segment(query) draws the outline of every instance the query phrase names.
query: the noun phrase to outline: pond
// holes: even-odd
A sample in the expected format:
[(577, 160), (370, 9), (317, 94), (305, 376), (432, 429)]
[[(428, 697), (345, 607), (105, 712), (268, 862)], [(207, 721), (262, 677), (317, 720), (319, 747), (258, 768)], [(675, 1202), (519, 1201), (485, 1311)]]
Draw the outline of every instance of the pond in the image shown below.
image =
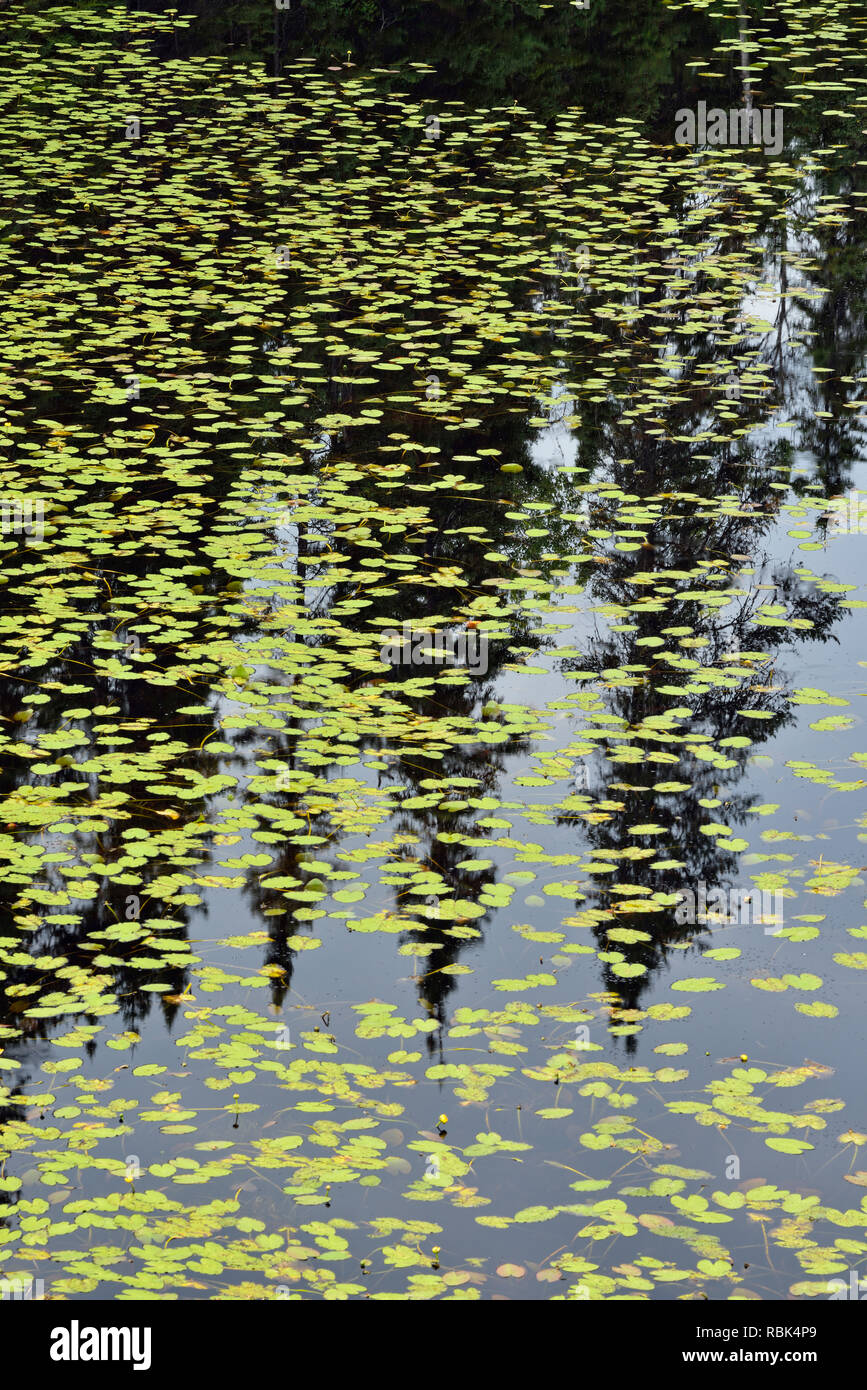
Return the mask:
[[(854, 6), (724, 1), (483, 5), (337, 3), (140, 10), (93, 3), (2, 8), (5, 158), (0, 176), (2, 561), (0, 1274), (63, 1300), (820, 1300), (866, 1267), (865, 1049), (867, 697), (866, 23)], [(734, 114), (765, 111), (778, 125), (740, 136)]]

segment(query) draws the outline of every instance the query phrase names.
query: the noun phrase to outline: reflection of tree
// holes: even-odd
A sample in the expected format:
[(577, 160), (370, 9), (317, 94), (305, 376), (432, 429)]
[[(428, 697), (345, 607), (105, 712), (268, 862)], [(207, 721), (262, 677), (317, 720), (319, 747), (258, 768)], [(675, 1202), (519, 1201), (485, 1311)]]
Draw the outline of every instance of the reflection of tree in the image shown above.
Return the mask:
[[(855, 410), (863, 395), (859, 379), (863, 378), (867, 354), (867, 245), (857, 184), (863, 196), (864, 179), (855, 177), (858, 149), (847, 148), (845, 168), (835, 161), (833, 167), (816, 173), (791, 212), (792, 234), (802, 240), (807, 237), (804, 254), (815, 259), (815, 270), (801, 272), (801, 281), (809, 290), (823, 292), (818, 300), (799, 300), (801, 319), (807, 334), (812, 370), (799, 373), (793, 378), (789, 408), (799, 427), (798, 447), (815, 457), (815, 473), (827, 494), (838, 493), (850, 485), (852, 464), (866, 456), (867, 420)], [(820, 198), (839, 207), (846, 220), (828, 225), (815, 217)], [(862, 164), (865, 157), (865, 144), (859, 145)]]
[[(710, 498), (727, 494), (733, 467), (741, 484), (736, 511), (694, 503), (684, 515), (672, 514), (648, 525), (639, 562), (611, 551), (589, 577), (587, 596), (629, 617), (628, 626), (599, 635), (587, 655), (563, 665), (598, 672), (594, 686), (617, 721), (595, 754), (581, 789), (617, 812), (587, 816), (586, 834), (595, 860), (627, 870), (632, 896), (619, 896), (594, 879), (588, 902), (607, 917), (593, 929), (601, 943), (613, 923), (649, 933), (651, 940), (616, 945), (628, 964), (641, 964), (647, 973), (630, 980), (619, 977), (607, 962), (603, 971), (606, 989), (619, 995), (625, 1009), (634, 1008), (667, 953), (666, 942), (686, 939), (691, 931), (675, 924), (673, 907), (637, 912), (632, 905), (651, 893), (676, 894), (703, 881), (710, 889), (734, 879), (739, 855), (726, 847), (726, 836), (702, 833), (711, 822), (743, 825), (758, 797), (737, 792), (751, 750), (792, 720), (787, 690), (774, 682), (774, 653), (805, 640), (825, 641), (841, 610), (838, 596), (815, 591), (786, 566), (759, 560), (762, 539), (772, 524), (780, 493), (768, 490), (788, 452), (783, 445), (723, 447), (712, 461), (703, 461), (698, 477), (688, 447), (642, 438), (625, 440), (615, 430), (609, 452), (616, 458), (632, 454), (643, 466), (637, 477), (612, 464), (612, 482), (639, 490), (648, 504), (676, 490), (697, 491)], [(775, 626), (758, 625), (761, 604), (770, 600), (784, 609)], [(751, 578), (739, 576), (726, 557), (751, 556), (757, 570)], [(707, 761), (689, 755), (683, 732), (701, 749), (723, 753)], [(695, 600), (706, 593), (731, 596), (725, 606), (704, 606)], [(747, 727), (751, 747), (726, 746), (727, 738)], [(737, 717), (744, 709), (763, 716), (743, 727)], [(808, 620), (809, 629), (792, 628), (791, 619)], [(651, 824), (653, 833), (632, 832), (631, 827)], [(671, 761), (653, 760), (660, 749)]]
[[(749, 751), (728, 747), (724, 764), (686, 758), (685, 742), (667, 713), (677, 707), (689, 712), (682, 729), (703, 746), (717, 745), (737, 729), (762, 743), (791, 720), (788, 692), (775, 681), (776, 655), (805, 641), (828, 642), (840, 600), (807, 584), (791, 567), (762, 558), (762, 544), (781, 508), (780, 484), (792, 480), (796, 449), (759, 431), (750, 440), (690, 445), (672, 441), (707, 431), (712, 412), (736, 413), (738, 426), (761, 426), (772, 400), (765, 392), (770, 381), (787, 417), (799, 416), (802, 446), (815, 451), (819, 478), (832, 491), (843, 486), (849, 463), (863, 452), (863, 422), (848, 408), (858, 398), (864, 351), (862, 235), (842, 158), (833, 173), (806, 179), (788, 204), (795, 242), (810, 222), (817, 281), (828, 293), (804, 310), (816, 375), (782, 318), (768, 337), (734, 350), (745, 367), (735, 379), (736, 411), (721, 401), (719, 376), (731, 370), (731, 360), (714, 335), (685, 332), (689, 302), (709, 288), (706, 269), (737, 246), (731, 235), (714, 236), (692, 260), (691, 285), (683, 277), (692, 255), (688, 244), (679, 247), (667, 293), (658, 267), (648, 263), (635, 283), (633, 304), (644, 311), (620, 338), (630, 349), (628, 390), (587, 404), (577, 436), (577, 458), (593, 480), (579, 498), (596, 530), (623, 528), (623, 496), (643, 515), (630, 523), (641, 548), (623, 556), (599, 543), (586, 588), (593, 602), (609, 604), (629, 626), (598, 635), (587, 655), (563, 665), (597, 672), (606, 712), (621, 721), (582, 770), (577, 794), (587, 793), (586, 835), (598, 860), (628, 867), (631, 886), (670, 895), (703, 880), (711, 889), (737, 873), (738, 854), (726, 849), (726, 837), (700, 833), (713, 820), (742, 825), (756, 798), (737, 792)], [(673, 910), (629, 912), (630, 899), (606, 891), (607, 877), (591, 878), (600, 941), (612, 923), (650, 932), (651, 941), (617, 945), (628, 963), (642, 964), (648, 973), (634, 980), (619, 978), (605, 962), (604, 984), (632, 1008), (666, 955), (665, 942), (689, 935), (673, 921)], [(664, 370), (668, 336), (646, 334), (661, 322), (668, 325), (671, 349), (691, 366), (672, 392), (661, 377), (656, 436), (635, 421), (626, 405), (655, 360)], [(764, 236), (783, 295), (796, 279), (786, 245), (786, 224), (768, 223)], [(815, 227), (818, 199), (847, 195), (849, 222), (829, 219)], [(707, 608), (678, 596), (696, 590), (731, 594), (731, 603)], [(546, 300), (568, 299), (576, 290), (565, 273), (544, 284)], [(656, 747), (678, 755), (668, 766), (645, 759)], [(738, 728), (736, 712), (745, 709), (765, 717)], [(629, 827), (653, 822), (662, 834), (629, 834)], [(762, 603), (776, 605), (773, 626), (759, 610)], [(689, 206), (675, 201), (671, 213), (681, 221)], [(668, 780), (680, 785), (677, 792), (654, 791)], [(749, 578), (736, 572), (745, 562), (756, 568)], [(567, 375), (581, 381), (580, 358)], [(739, 654), (764, 652), (766, 661)]]
[[(430, 870), (438, 880), (422, 904), (393, 883), (389, 910), (406, 919), (422, 918), (426, 922), (406, 938), (435, 944), (421, 988), (422, 1005), (443, 1023), (447, 997), (455, 987), (457, 977), (436, 973), (457, 961), (466, 941), (447, 934), (448, 921), (437, 926), (437, 902), (475, 900), (494, 874), (458, 868), (468, 852), (459, 845), (437, 838), (442, 830), (458, 835), (478, 834), (473, 799), (495, 795), (505, 760), (520, 756), (527, 742), (517, 735), (498, 745), (471, 742), (472, 721), (491, 695), (498, 675), (517, 647), (534, 644), (527, 616), (511, 611), (496, 621), (485, 673), (470, 674), (459, 684), (435, 682), (423, 694), (407, 689), (410, 683), (442, 675), (444, 667), (397, 667), (372, 679), (376, 690), (397, 702), (410, 721), (419, 752), (391, 752), (405, 741), (397, 733), (365, 735), (366, 754), (388, 758), (388, 766), (377, 773), (377, 784), (400, 792), (400, 802), (391, 820), (396, 844), (405, 840), (393, 863)], [(534, 434), (521, 414), (493, 415), (472, 433), (472, 448), (495, 447), (505, 459), (522, 461), (520, 479), (494, 471), (482, 461), (462, 464), (462, 476), (476, 488), (465, 495), (452, 490), (424, 492), (425, 519), (403, 543), (412, 546), (412, 583), (365, 601), (363, 635), (376, 646), (387, 627), (423, 629), (430, 625), (457, 628), (476, 619), (475, 600), (502, 603), (498, 585), (505, 562), (485, 559), (485, 544), (468, 545), (462, 530), (468, 520), (486, 536), (502, 536), (502, 512), (531, 492), (534, 498), (553, 496), (555, 481), (531, 461), (529, 450)], [(322, 518), (320, 540), (291, 519), (281, 525), (279, 543), (291, 556), (305, 554), (304, 572), (318, 620), (326, 623), (355, 594), (362, 561), (392, 548), (379, 523), (339, 528)], [(272, 1001), (280, 1007), (291, 975), (293, 952), (286, 942), (297, 928), (293, 908), (268, 892), (268, 879), (291, 877), (300, 893), (317, 872), (303, 868), (305, 852), (287, 841), (276, 848), (276, 860), (260, 887), (247, 886), (251, 905), (268, 904), (267, 963), (284, 971), (272, 984)], [(402, 413), (388, 411), (376, 431), (361, 429), (334, 440), (335, 453), (364, 470), (353, 486), (355, 497), (369, 498), (383, 513), (382, 474), (365, 463), (377, 440), (403, 424)], [(295, 722), (295, 735), (274, 739), (268, 754), (288, 772), (306, 767), (302, 741), (316, 735), (313, 717)], [(499, 543), (514, 567), (532, 565), (544, 574), (551, 566), (540, 559), (541, 541), (526, 534), (529, 522), (512, 524), (513, 534)], [(422, 467), (409, 470), (388, 489), (386, 517), (420, 501), (415, 485), (429, 485), (433, 474)], [(462, 441), (432, 414), (419, 422), (414, 438), (431, 450), (461, 452)], [(435, 759), (426, 752), (439, 720), (466, 726), (468, 736), (457, 746), (446, 742)], [(333, 855), (342, 836), (325, 815), (312, 818), (310, 830), (329, 841), (317, 852)], [(371, 677), (359, 672), (347, 679), (347, 695), (370, 688)], [(469, 804), (455, 812), (446, 807), (457, 780)], [(340, 549), (340, 569), (354, 576), (329, 583), (333, 550)], [(283, 794), (281, 805), (305, 816), (303, 796)], [(352, 386), (339, 382), (342, 402), (352, 402)], [(252, 732), (237, 737), (239, 753), (255, 739)], [(328, 478), (328, 454), (318, 461), (323, 482)], [(342, 363), (332, 361), (322, 368), (341, 376)], [(359, 538), (370, 548), (382, 534), (381, 550), (359, 547)], [(479, 931), (489, 912), (468, 924)], [(410, 809), (404, 803), (411, 798), (428, 804)], [(313, 651), (322, 640), (312, 635), (306, 639)], [(309, 500), (318, 502), (323, 493), (315, 489)], [(555, 522), (564, 537), (570, 526)], [(483, 630), (485, 609), (476, 615)]]
[[(417, 62), (427, 65), (429, 72), (403, 70), (400, 83), (412, 82), (416, 93), (488, 106), (515, 100), (549, 114), (580, 100), (593, 118), (607, 119), (612, 111), (651, 120), (659, 106), (670, 97), (675, 75), (697, 48), (705, 48), (721, 32), (719, 23), (693, 11), (660, 10), (653, 0), (631, 0), (628, 9), (609, 0), (593, 0), (587, 11), (577, 11), (568, 4), (552, 6), (541, 15), (536, 0), (476, 0), (469, 6), (458, 0), (293, 0), (285, 10), (272, 12), (268, 6), (246, 0), (195, 0), (183, 13), (197, 16), (194, 25), (159, 40), (158, 51), (167, 54), (230, 52), (238, 60), (259, 60), (278, 73), (297, 56), (314, 57), (322, 64), (364, 66), (380, 69)], [(149, 0), (148, 8), (166, 11), (169, 0)]]
[[(144, 540), (136, 550), (126, 549), (122, 568), (111, 558), (77, 556), (76, 563), (92, 582), (93, 598), (79, 598), (77, 635), (36, 670), (50, 700), (32, 705), (20, 738), (33, 752), (8, 751), (0, 767), (0, 794), (14, 815), (16, 788), (31, 787), (34, 800), (61, 793), (30, 829), (26, 801), (22, 802), (22, 825), (9, 824), (18, 845), (46, 851), (31, 883), (13, 873), (0, 884), (5, 920), (21, 928), (21, 950), (6, 971), (4, 1025), (15, 1030), (5, 1048), (13, 1058), (76, 1022), (92, 1026), (107, 1018), (127, 1031), (138, 1032), (157, 1001), (170, 1028), (188, 983), (186, 942), (190, 905), (204, 912), (190, 876), (209, 855), (200, 802), (177, 795), (190, 787), (182, 772), (193, 768), (205, 778), (220, 772), (220, 759), (205, 742), (217, 729), (215, 713), (203, 704), (208, 688), (200, 673), (177, 671), (177, 642), (161, 637), (161, 627), (174, 625), (181, 582), (176, 576), (173, 604), (142, 596), (141, 587), (165, 559)], [(184, 606), (190, 616), (189, 639), (207, 641), (207, 620), (221, 609), (225, 596), (206, 547), (220, 515), (218, 484), (198, 512), (199, 530), (185, 541)], [(82, 1010), (29, 1018), (27, 1012), (55, 993), (57, 1004), (74, 998), (76, 981), (86, 993), (116, 1000), (120, 1012), (105, 1015)], [(1, 706), (8, 720), (35, 688), (24, 652), (19, 673), (5, 672)], [(108, 439), (115, 433), (108, 414), (121, 408), (89, 405), (82, 411), (89, 425)], [(77, 504), (83, 508), (116, 497), (111, 488), (95, 483), (84, 490)], [(95, 868), (86, 894), (76, 898), (74, 886), (89, 864)], [(72, 415), (80, 404), (71, 394), (58, 393), (58, 411)], [(70, 733), (69, 745), (51, 753), (49, 740)], [(4, 589), (1, 608), (14, 613), (14, 598)], [(160, 757), (154, 734), (169, 745), (170, 756)], [(199, 709), (194, 719), (177, 711), (186, 704)], [(56, 966), (47, 975), (39, 958), (52, 957)], [(135, 501), (147, 505), (148, 484), (142, 485)], [(168, 404), (157, 397), (153, 405), (157, 419)], [(21, 558), (5, 550), (7, 566)], [(90, 1056), (97, 1046), (92, 1039), (83, 1045)], [(85, 688), (64, 695), (64, 684)]]

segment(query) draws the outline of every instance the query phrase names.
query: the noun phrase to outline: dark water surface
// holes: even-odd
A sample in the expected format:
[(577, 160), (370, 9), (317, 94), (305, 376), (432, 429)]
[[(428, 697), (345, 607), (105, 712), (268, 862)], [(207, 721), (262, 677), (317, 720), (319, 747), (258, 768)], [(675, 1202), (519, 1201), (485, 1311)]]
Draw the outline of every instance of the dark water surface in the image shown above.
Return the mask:
[[(2, 1134), (0, 1278), (42, 1281), (50, 1298), (821, 1299), (867, 1257), (864, 986), (867, 471), (865, 448), (866, 12), (844, 3), (564, 5), (307, 5), (199, 8), (187, 16), (104, 7), (7, 5), (0, 13), (5, 69), (0, 213), (3, 524), (0, 763)], [(698, 104), (782, 110), (784, 149), (676, 145), (675, 112)], [(385, 663), (379, 651), (392, 631), (459, 634), (476, 666)]]

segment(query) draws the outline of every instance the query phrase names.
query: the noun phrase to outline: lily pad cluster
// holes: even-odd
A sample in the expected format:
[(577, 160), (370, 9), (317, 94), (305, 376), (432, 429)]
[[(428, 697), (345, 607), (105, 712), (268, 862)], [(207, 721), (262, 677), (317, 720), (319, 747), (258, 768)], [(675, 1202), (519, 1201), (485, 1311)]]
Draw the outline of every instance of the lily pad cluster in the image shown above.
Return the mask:
[[(422, 94), (406, 73), (298, 58), (280, 73), (171, 47), (190, 19), (102, 8), (6, 6), (1, 194), (0, 672), (0, 933), (0, 1275), (45, 1279), (50, 1297), (298, 1299), (814, 1297), (867, 1254), (863, 1098), (845, 1065), (864, 939), (862, 673), (849, 644), (865, 600), (843, 561), (860, 536), (829, 527), (864, 439), (863, 212), (867, 94), (862, 22), (829, 0), (817, 30), (782, 0), (744, 28), (721, 0), (717, 44), (688, 74), (712, 99), (722, 63), (783, 100), (791, 136), (775, 162), (750, 149), (685, 150), (632, 115), (599, 123), (575, 105), (550, 118), (518, 104), (484, 108)], [(485, 663), (391, 666), (381, 652), (392, 631), (474, 634)], [(715, 906), (684, 923), (677, 907), (699, 884), (784, 905), (745, 920)], [(817, 654), (840, 642), (844, 657), (816, 676)]]

